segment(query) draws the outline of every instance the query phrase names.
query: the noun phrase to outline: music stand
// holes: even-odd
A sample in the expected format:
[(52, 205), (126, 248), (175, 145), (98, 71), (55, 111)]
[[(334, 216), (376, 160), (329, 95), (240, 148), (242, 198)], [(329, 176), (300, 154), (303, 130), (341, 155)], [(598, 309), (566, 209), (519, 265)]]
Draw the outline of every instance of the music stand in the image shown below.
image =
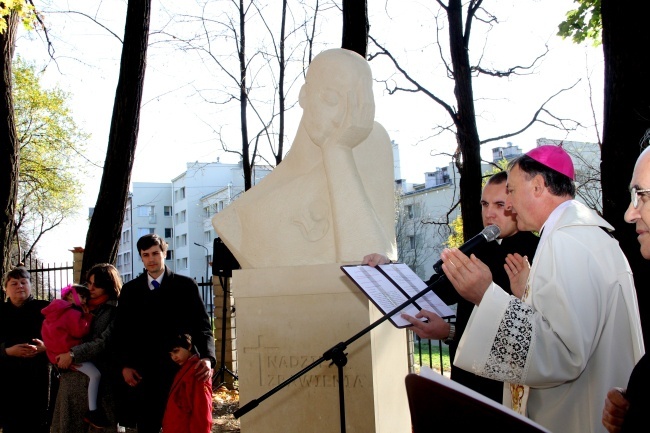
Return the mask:
[(225, 366), (226, 333), (226, 322), (227, 306), (229, 280), (232, 276), (232, 270), (241, 268), (239, 264), (227, 247), (219, 237), (214, 239), (213, 248), (213, 275), (218, 276), (220, 284), (223, 290), (221, 339), (220, 368), (214, 373), (217, 380), (213, 382), (213, 389), (217, 388), (225, 383), (226, 372), (237, 381), (239, 377)]

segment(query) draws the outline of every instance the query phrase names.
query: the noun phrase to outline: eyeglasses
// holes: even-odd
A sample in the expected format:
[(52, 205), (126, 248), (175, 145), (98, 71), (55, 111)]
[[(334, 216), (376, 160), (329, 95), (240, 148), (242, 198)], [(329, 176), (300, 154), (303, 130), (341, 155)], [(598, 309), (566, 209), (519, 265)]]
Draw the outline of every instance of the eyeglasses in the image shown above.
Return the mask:
[(631, 202), (634, 208), (637, 209), (639, 204), (639, 196), (646, 195), (644, 194), (650, 193), (650, 189), (639, 189), (638, 190), (636, 186), (630, 189), (631, 197)]

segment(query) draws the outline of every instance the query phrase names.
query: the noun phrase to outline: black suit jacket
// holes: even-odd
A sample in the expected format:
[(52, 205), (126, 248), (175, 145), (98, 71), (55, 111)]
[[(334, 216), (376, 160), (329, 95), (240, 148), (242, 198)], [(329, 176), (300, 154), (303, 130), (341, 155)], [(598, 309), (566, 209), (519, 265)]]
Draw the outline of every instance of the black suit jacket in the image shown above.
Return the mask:
[(209, 358), (214, 368), (216, 364), (214, 338), (210, 321), (199, 293), (198, 286), (193, 279), (176, 274), (166, 268), (161, 285), (157, 290), (150, 290), (146, 272), (124, 285), (119, 297), (115, 327), (116, 343), (120, 368), (131, 367), (142, 373), (152, 368), (167, 366), (175, 371), (175, 365), (171, 360), (166, 342), (177, 333), (187, 333), (191, 335), (193, 344), (201, 358)]
[[(473, 253), (490, 268), (493, 276), (493, 281), (506, 291), (511, 294), (509, 279), (504, 267), (506, 255), (516, 253), (528, 257), (529, 262), (532, 262), (539, 241), (538, 237), (530, 232), (519, 232), (514, 235), (503, 239), (500, 244), (496, 241), (485, 243)], [(449, 346), (450, 358), (453, 362), (459, 341), (466, 327), (473, 309), (475, 305), (460, 296), (446, 278), (433, 289), (443, 301), (449, 305), (457, 303), (456, 322), (456, 334), (454, 340)], [(503, 383), (479, 376), (451, 365), (451, 378), (456, 381), (498, 402), (502, 402), (503, 390)], [(431, 284), (440, 277), (434, 274), (426, 284)]]

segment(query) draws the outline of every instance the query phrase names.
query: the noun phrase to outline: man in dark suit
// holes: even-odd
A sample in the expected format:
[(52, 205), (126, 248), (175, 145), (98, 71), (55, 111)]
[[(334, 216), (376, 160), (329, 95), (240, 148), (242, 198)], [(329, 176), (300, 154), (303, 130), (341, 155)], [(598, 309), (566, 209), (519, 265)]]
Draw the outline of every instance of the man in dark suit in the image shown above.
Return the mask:
[[(508, 270), (516, 280), (520, 291), (516, 296), (521, 297), (528, 273), (528, 264), (525, 259), (532, 260), (538, 243), (539, 238), (530, 232), (518, 232), (515, 215), (506, 206), (507, 189), (506, 191), (507, 172), (503, 171), (490, 177), (482, 192), (481, 200), (483, 226), (496, 225), (500, 228), (500, 235), (496, 241), (486, 243), (472, 252), (486, 264), (492, 272), (495, 282), (510, 292), (510, 281), (506, 268), (506, 258), (508, 257)], [(448, 280), (436, 286), (434, 291), (448, 305), (458, 304), (455, 323), (449, 323), (430, 311), (422, 310), (414, 317), (407, 315), (402, 315), (414, 325), (412, 329), (420, 338), (444, 340), (449, 346), (450, 359), (453, 361), (459, 342), (471, 315), (474, 305), (460, 296)], [(502, 402), (503, 390), (503, 383), (481, 377), (451, 365), (451, 378), (456, 381), (498, 402)], [(387, 263), (387, 258), (376, 253), (365, 257), (363, 262), (372, 265)], [(441, 276), (435, 273), (426, 284), (431, 285)], [(428, 318), (427, 323), (417, 319), (424, 317)]]
[(124, 285), (119, 298), (115, 328), (115, 335), (119, 367), (130, 395), (130, 407), (139, 433), (158, 433), (161, 427), (167, 397), (178, 366), (172, 361), (166, 348), (166, 342), (171, 336), (181, 333), (190, 334), (200, 359), (195, 372), (196, 381), (204, 381), (212, 377), (212, 365), (216, 364), (214, 339), (209, 318), (207, 314), (196, 283), (193, 279), (173, 273), (164, 265), (168, 244), (157, 234), (148, 234), (138, 239), (137, 248), (147, 272)]

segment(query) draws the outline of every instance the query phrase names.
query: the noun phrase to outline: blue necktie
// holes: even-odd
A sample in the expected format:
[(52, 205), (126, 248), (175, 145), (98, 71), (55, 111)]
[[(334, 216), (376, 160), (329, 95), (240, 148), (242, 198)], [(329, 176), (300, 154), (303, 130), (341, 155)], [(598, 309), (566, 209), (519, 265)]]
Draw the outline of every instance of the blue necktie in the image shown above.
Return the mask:
[(158, 289), (160, 287), (160, 283), (156, 280), (152, 280), (151, 285), (155, 288), (153, 289)]

